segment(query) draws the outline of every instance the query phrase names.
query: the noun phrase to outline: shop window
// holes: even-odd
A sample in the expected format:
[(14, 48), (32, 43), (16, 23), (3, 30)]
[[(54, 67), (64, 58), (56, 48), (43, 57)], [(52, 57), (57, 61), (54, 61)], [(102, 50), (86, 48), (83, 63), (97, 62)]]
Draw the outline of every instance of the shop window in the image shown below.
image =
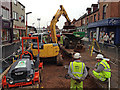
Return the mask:
[(90, 41), (94, 41), (92, 40), (97, 38), (97, 37), (96, 33), (97, 35), (96, 31), (90, 31)]
[(2, 30), (2, 42), (6, 41), (10, 41), (10, 30), (4, 30), (6, 29)]
[(104, 5), (103, 8), (103, 19), (107, 18), (106, 17), (106, 5)]
[(13, 40), (18, 40), (19, 38), (19, 30), (13, 30)]
[(105, 32), (104, 31), (100, 31), (99, 41), (100, 43), (104, 43), (104, 39), (103, 38), (105, 34)]
[(114, 39), (115, 33), (114, 32), (110, 32), (109, 37), (109, 42), (110, 44), (114, 44)]
[(21, 30), (21, 37), (25, 37), (26, 31), (25, 30)]

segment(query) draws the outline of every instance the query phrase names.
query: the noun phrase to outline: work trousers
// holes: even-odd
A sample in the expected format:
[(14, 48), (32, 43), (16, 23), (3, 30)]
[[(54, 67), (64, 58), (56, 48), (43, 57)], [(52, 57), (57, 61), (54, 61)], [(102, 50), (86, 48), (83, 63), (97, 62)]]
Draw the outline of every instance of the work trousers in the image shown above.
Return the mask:
[(106, 79), (105, 75), (103, 73), (99, 73), (93, 70), (93, 75), (98, 79), (101, 81), (105, 81)]
[(76, 82), (76, 80), (73, 80), (71, 77), (71, 85), (70, 90), (83, 90), (83, 81), (79, 82), (81, 83)]

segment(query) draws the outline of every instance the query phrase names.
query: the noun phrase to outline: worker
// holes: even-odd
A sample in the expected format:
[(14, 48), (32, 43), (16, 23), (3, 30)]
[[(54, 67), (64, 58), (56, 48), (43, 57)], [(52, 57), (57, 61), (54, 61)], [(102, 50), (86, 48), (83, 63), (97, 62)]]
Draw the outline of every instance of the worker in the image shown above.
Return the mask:
[(49, 34), (48, 34), (46, 38), (46, 42), (49, 43), (51, 42), (51, 38)]
[(72, 63), (71, 61), (68, 69), (68, 73), (71, 78), (71, 87), (69, 88), (74, 89), (78, 89), (83, 90), (83, 82), (86, 77), (88, 74), (87, 69), (84, 63), (80, 61), (80, 57), (81, 57), (80, 53), (75, 53), (73, 57), (74, 57), (74, 59)]
[(63, 45), (63, 35), (61, 35), (60, 38), (60, 45)]
[(103, 38), (104, 39), (104, 43), (109, 43), (109, 37), (107, 33), (106, 33)]
[[(107, 81), (109, 77), (110, 79), (111, 75), (111, 71), (109, 63), (109, 61), (106, 61), (103, 56), (102, 54), (98, 54), (96, 58), (97, 60), (97, 62), (95, 66), (95, 69), (92, 71), (94, 76), (101, 81)], [(107, 58), (107, 60), (108, 60), (108, 59)]]

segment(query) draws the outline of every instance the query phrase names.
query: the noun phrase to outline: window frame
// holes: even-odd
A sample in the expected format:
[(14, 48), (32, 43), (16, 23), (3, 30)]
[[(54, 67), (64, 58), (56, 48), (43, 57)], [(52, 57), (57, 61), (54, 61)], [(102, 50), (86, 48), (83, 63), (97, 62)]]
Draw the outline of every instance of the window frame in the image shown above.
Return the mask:
[(106, 19), (106, 5), (103, 5), (103, 19)]

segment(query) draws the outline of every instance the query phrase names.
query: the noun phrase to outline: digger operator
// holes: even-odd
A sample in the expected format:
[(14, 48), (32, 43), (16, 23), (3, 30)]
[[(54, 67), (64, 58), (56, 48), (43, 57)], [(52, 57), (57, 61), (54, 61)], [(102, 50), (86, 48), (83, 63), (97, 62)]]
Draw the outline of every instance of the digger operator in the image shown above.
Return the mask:
[(111, 71), (109, 63), (109, 61), (105, 60), (102, 54), (98, 54), (96, 58), (97, 60), (97, 62), (95, 66), (95, 69), (92, 71), (94, 76), (101, 81), (107, 81), (109, 77), (110, 79), (111, 75)]
[(83, 90), (83, 82), (87, 75), (88, 74), (87, 69), (84, 63), (80, 61), (80, 57), (81, 57), (80, 53), (75, 53), (73, 57), (74, 57), (74, 61), (72, 63), (71, 61), (68, 69), (68, 73), (71, 78), (71, 87), (69, 88), (74, 89)]

